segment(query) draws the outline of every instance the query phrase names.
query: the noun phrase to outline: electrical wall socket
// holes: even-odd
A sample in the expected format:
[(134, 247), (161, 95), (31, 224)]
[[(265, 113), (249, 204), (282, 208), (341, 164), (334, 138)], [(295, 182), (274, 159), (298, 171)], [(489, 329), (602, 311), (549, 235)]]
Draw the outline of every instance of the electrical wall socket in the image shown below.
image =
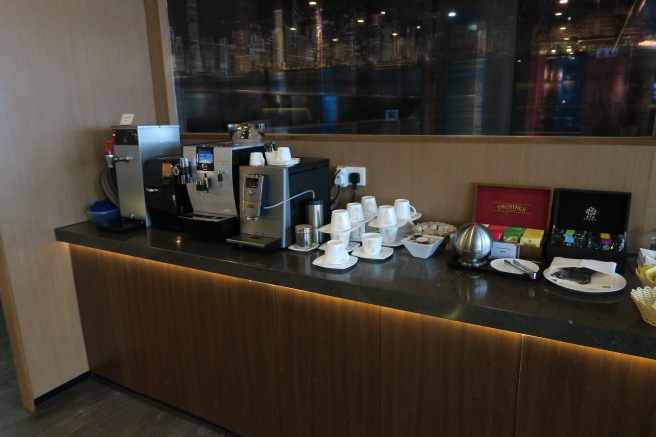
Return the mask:
[(335, 181), (336, 185), (343, 187), (347, 187), (351, 185), (349, 182), (349, 175), (352, 173), (359, 173), (360, 177), (360, 181), (357, 186), (366, 186), (366, 167), (337, 166), (336, 173), (340, 175)]

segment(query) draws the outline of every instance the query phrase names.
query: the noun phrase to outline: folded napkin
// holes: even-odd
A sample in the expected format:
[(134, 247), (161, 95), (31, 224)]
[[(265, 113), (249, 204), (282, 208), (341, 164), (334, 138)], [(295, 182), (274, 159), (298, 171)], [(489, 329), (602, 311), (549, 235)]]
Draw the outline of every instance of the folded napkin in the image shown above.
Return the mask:
[[(614, 286), (614, 278), (616, 263), (585, 259), (575, 259), (555, 257), (552, 262), (549, 269), (549, 279), (556, 283), (570, 288), (590, 290), (599, 290), (612, 289)], [(561, 275), (560, 271), (564, 269), (570, 269), (573, 268), (584, 268), (589, 269), (594, 272), (591, 274), (589, 282), (583, 284), (575, 280), (562, 279), (567, 275)]]
[(656, 250), (652, 250), (641, 248), (638, 257), (638, 266), (652, 265), (656, 264)]

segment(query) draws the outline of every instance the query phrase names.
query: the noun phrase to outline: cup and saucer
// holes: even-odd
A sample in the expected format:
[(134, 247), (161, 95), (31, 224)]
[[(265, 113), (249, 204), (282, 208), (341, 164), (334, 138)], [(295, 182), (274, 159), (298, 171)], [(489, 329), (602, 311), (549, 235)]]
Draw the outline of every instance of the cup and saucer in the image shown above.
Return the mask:
[(411, 205), (409, 200), (405, 199), (396, 199), (394, 203), (394, 207), (395, 213), (398, 219), (404, 219), (408, 222), (413, 222), (421, 218), (422, 214), (417, 212), (415, 207)]
[[(349, 241), (347, 245), (345, 246), (347, 252), (351, 252), (353, 251), (360, 246), (360, 242), (354, 241)], [(318, 246), (319, 250), (321, 250), (325, 251), (327, 246), (327, 243), (323, 243), (322, 245)]]
[(383, 247), (383, 234), (376, 232), (371, 232), (362, 234), (362, 246), (355, 249), (352, 253), (352, 255), (360, 258), (372, 260), (383, 260), (388, 258), (393, 254), (394, 250), (388, 247)]
[(365, 253), (363, 245), (350, 252), (352, 256), (359, 258), (371, 260), (384, 260), (390, 257), (394, 253), (394, 249), (390, 247), (385, 247), (383, 246), (378, 254), (369, 254)]
[(351, 232), (357, 230), (363, 223), (355, 223), (351, 222), (350, 218), (349, 213), (346, 209), (337, 209), (331, 212), (331, 222), (328, 224), (318, 228), (318, 231), (324, 233), (338, 233)]
[(320, 256), (313, 260), (312, 264), (322, 268), (343, 270), (353, 266), (357, 263), (358, 258), (354, 256), (349, 255), (341, 240), (331, 240), (324, 244), (326, 247), (324, 255)]
[(295, 243), (291, 245), (287, 248), (293, 251), (304, 252), (309, 252), (319, 248), (319, 244), (313, 242), (310, 246), (304, 247), (299, 246)]
[(378, 208), (376, 218), (369, 222), (368, 226), (375, 228), (384, 229), (382, 228), (391, 229), (397, 229), (403, 226), (407, 223), (407, 220), (398, 218), (394, 207), (390, 205), (383, 205)]

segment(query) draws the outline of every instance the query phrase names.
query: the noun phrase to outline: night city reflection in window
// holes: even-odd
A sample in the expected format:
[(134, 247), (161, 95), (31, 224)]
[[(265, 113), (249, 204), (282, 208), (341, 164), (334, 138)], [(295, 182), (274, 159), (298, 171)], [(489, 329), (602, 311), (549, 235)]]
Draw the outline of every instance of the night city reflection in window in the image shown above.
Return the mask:
[(652, 135), (656, 103), (656, 0), (425, 0), (403, 1), (289, 0), (168, 0), (170, 28), (179, 124), (184, 132), (225, 132), (227, 124), (256, 120), (267, 122), (267, 132), (321, 134), (647, 136)]

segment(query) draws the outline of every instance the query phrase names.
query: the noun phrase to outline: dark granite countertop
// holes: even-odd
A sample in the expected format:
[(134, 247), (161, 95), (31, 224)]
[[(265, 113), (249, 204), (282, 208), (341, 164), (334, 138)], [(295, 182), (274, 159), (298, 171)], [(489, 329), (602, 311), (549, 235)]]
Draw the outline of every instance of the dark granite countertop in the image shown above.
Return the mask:
[(623, 291), (604, 294), (587, 294), (563, 289), (541, 278), (537, 282), (451, 268), (446, 263), (454, 254), (444, 245), (429, 259), (414, 258), (402, 245), (388, 261), (359, 260), (355, 266), (346, 270), (328, 270), (311, 264), (321, 253), (317, 251), (307, 253), (284, 250), (266, 252), (241, 248), (224, 243), (197, 239), (189, 235), (154, 229), (143, 230), (124, 235), (99, 232), (92, 223), (84, 222), (55, 229), (56, 240), (175, 265), (288, 287), (370, 304), (587, 346), (649, 358), (656, 359), (656, 328), (643, 321), (630, 295), (631, 289), (641, 286), (631, 267), (626, 268), (627, 285)]

